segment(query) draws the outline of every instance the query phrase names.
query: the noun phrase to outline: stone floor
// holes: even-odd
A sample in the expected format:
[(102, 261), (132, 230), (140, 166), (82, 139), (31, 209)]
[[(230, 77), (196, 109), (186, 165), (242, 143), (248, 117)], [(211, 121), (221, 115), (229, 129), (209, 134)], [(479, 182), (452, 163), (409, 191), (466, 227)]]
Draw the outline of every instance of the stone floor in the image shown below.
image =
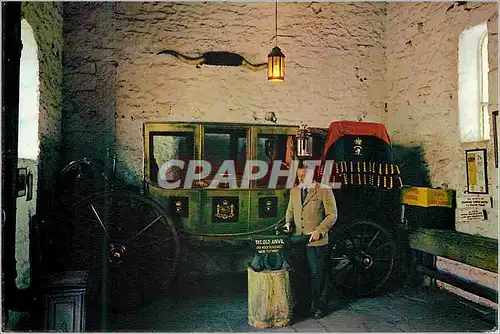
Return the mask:
[[(291, 332), (407, 332), (462, 332), (466, 331), (479, 332), (491, 331), (498, 327), (496, 310), (487, 309), (462, 301), (444, 291), (436, 290), (417, 291), (416, 289), (405, 288), (377, 297), (353, 300), (339, 299), (331, 302), (329, 315), (321, 319), (294, 319), (292, 326), (262, 330), (249, 326), (247, 322), (247, 287), (246, 276), (236, 276), (198, 280), (184, 280), (182, 288), (176, 286), (174, 295), (164, 299), (145, 303), (140, 307), (126, 313), (110, 313), (105, 319), (108, 331), (211, 332), (217, 331), (228, 332), (278, 331)], [(90, 309), (88, 316), (93, 317)]]

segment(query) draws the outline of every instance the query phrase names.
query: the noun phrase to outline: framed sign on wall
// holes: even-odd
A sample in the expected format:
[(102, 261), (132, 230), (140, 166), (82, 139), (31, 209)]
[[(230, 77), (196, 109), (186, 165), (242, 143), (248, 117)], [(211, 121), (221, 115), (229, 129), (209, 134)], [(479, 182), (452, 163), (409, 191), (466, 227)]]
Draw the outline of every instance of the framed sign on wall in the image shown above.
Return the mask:
[(25, 168), (18, 168), (17, 171), (17, 178), (16, 183), (17, 197), (22, 197), (26, 195), (26, 191), (27, 173), (27, 168), (23, 167)]
[(487, 163), (487, 153), (486, 149), (473, 149), (471, 150), (466, 150), (466, 164), (467, 186), (467, 193), (488, 194)]

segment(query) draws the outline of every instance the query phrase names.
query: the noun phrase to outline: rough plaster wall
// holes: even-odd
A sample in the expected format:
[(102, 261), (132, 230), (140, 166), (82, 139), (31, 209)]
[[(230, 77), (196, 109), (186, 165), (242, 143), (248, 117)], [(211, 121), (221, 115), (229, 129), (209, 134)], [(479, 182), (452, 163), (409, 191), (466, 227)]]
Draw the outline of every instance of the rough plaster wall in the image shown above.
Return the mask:
[[(279, 3), (278, 30), (280, 47), (287, 56), (285, 84), (267, 83), (266, 71), (253, 72), (241, 67), (197, 67), (183, 63), (171, 56), (155, 54), (160, 50), (171, 49), (193, 56), (209, 51), (229, 51), (239, 53), (252, 63), (267, 62), (267, 56), (274, 44), (274, 3), (164, 3), (117, 3), (113, 6), (103, 3), (65, 3), (65, 98), (64, 109), (66, 114), (64, 130), (66, 161), (88, 153), (102, 155), (103, 136), (99, 132), (114, 132), (114, 117), (116, 112), (116, 144), (122, 173), (133, 175), (137, 181), (142, 172), (142, 141), (141, 130), (143, 121), (168, 121), (177, 120), (243, 122), (262, 122), (264, 113), (272, 111), (277, 114), (279, 124), (298, 124), (303, 120), (314, 126), (327, 126), (331, 121), (339, 119), (377, 121), (383, 111), (384, 81), (384, 33), (385, 5), (372, 3), (358, 4), (336, 3)], [(116, 98), (116, 111), (113, 104)]]
[(62, 33), (62, 3), (46, 2), (22, 2), (22, 16), (26, 19), (33, 29), (38, 48), (40, 87), (39, 139), (40, 141), (39, 168), (41, 172), (39, 176), (39, 194), (43, 194), (53, 188), (55, 176), (60, 168), (60, 151), (61, 129), (61, 101), (62, 95), (61, 91), (62, 77), (62, 48), (63, 44)]
[[(33, 209), (36, 201), (36, 213), (39, 214), (47, 207), (46, 203), (41, 201), (48, 198), (47, 194), (53, 188), (55, 176), (59, 169), (60, 158), (61, 120), (62, 47), (62, 3), (46, 2), (22, 2), (22, 16), (32, 27), (38, 48), (39, 74), (39, 124), (38, 131), (40, 147), (37, 168), (33, 168), (34, 178), (37, 182), (34, 188), (37, 192), (29, 204), (18, 199), (18, 211), (26, 209), (26, 205)], [(25, 288), (30, 284), (29, 261), (29, 226), (28, 215), (21, 214), (22, 224), (18, 224), (16, 232), (16, 260), (17, 274), (16, 283), (18, 287)], [(24, 321), (29, 321), (29, 313), (9, 310), (9, 317), (7, 328), (12, 329), (20, 328)], [(37, 170), (41, 172), (36, 176)]]
[[(423, 147), (426, 161), (429, 165), (431, 181), (434, 187), (445, 186), (457, 190), (458, 199), (466, 188), (465, 169), (465, 150), (471, 148), (488, 148), (488, 170), (490, 194), (494, 201), (494, 207), (488, 210), (488, 221), (462, 223), (456, 222), (456, 230), (470, 234), (477, 234), (498, 239), (498, 169), (494, 167), (493, 148), (493, 141), (461, 144), (459, 135), (458, 116), (458, 43), (461, 32), (468, 27), (488, 21), (488, 41), (491, 102), (498, 101), (497, 92), (491, 88), (497, 87), (498, 73), (498, 33), (497, 28), (498, 16), (496, 4), (469, 3), (464, 6), (452, 6), (452, 3), (394, 3), (388, 5), (387, 49), (388, 111), (385, 116), (385, 122), (394, 142), (404, 145)], [(498, 290), (497, 281), (499, 275), (438, 257), (437, 266), (440, 270), (447, 271)], [(442, 287), (471, 300), (489, 306), (496, 305), (449, 285), (440, 283)]]
[[(33, 30), (38, 49), (39, 79), (39, 124), (38, 131), (40, 146), (38, 165), (37, 183), (34, 188), (39, 190), (34, 196), (34, 200), (28, 205), (34, 209), (34, 201), (40, 201), (47, 198), (47, 192), (52, 189), (54, 177), (59, 169), (60, 149), (61, 115), (62, 47), (62, 5), (55, 3), (33, 2), (22, 2), (22, 16), (31, 26)], [(29, 221), (22, 221), (22, 226), (18, 226), (16, 237), (16, 252), (22, 248), (23, 252), (29, 250)], [(17, 282), (24, 287), (24, 283), (29, 282), (29, 265), (26, 253), (19, 259)], [(38, 204), (39, 210), (43, 210), (47, 206)], [(29, 166), (36, 173), (37, 168)], [(23, 210), (23, 204), (17, 210)], [(33, 216), (36, 210), (30, 212)]]
[[(394, 142), (404, 145), (424, 147), (425, 159), (429, 165), (432, 187), (446, 186), (457, 190), (457, 197), (464, 192), (466, 186), (465, 171), (465, 149), (474, 147), (488, 147), (488, 165), (490, 193), (494, 199), (494, 209), (489, 210), (489, 220), (485, 222), (462, 224), (457, 224), (457, 230), (497, 238), (498, 220), (496, 213), (497, 209), (497, 191), (496, 170), (493, 163), (493, 152), (492, 141), (464, 145), (460, 144), (458, 121), (458, 43), (460, 34), (465, 29), (493, 18), (496, 13), (497, 5), (493, 3), (470, 3), (460, 6), (449, 3), (389, 3), (387, 9), (388, 16), (387, 35), (387, 55), (388, 109), (384, 119)], [(496, 57), (497, 36), (492, 33), (489, 37), (489, 49), (491, 59)]]
[(114, 9), (115, 4), (95, 2), (69, 2), (64, 4), (64, 24), (63, 28), (64, 44), (63, 60), (64, 66), (63, 95), (63, 164), (85, 157), (105, 159), (107, 148), (111, 148), (114, 141), (115, 123), (115, 76), (117, 61), (114, 51), (115, 40)]

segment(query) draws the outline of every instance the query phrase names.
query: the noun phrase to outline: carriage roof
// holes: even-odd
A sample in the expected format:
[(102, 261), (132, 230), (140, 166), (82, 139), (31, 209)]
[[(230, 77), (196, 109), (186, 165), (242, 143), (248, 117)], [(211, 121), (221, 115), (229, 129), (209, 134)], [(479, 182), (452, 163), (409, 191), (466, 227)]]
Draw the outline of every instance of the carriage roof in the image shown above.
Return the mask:
[(343, 121), (335, 121), (330, 124), (328, 131), (327, 137), (322, 156), (323, 160), (326, 158), (326, 155), (331, 146), (340, 138), (347, 135), (372, 136), (376, 137), (384, 141), (390, 147), (392, 146), (387, 130), (384, 124), (379, 123), (367, 122)]

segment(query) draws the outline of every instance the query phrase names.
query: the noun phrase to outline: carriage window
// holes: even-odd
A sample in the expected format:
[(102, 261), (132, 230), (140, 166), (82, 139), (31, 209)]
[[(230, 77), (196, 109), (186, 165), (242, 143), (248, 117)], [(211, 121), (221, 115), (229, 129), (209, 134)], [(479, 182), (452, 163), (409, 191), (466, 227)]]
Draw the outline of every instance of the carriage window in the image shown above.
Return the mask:
[(241, 179), (245, 168), (247, 145), (247, 129), (217, 129), (205, 128), (204, 141), (203, 159), (211, 163), (212, 171), (209, 179), (214, 177), (222, 164), (226, 160), (233, 160), (236, 171), (235, 178)]
[[(268, 168), (268, 173), (262, 178), (257, 181), (257, 186), (267, 186), (269, 181), (270, 174), (273, 165), (275, 161), (281, 161), (281, 169), (286, 170), (290, 168), (293, 158), (293, 140), (294, 136), (284, 135), (260, 135), (257, 140), (257, 150), (256, 159), (267, 162)], [(277, 187), (284, 187), (287, 181), (286, 177), (280, 177), (278, 180)]]
[(150, 177), (153, 182), (157, 182), (157, 176), (159, 168), (169, 160), (182, 160), (187, 164), (190, 160), (194, 158), (194, 144), (193, 133), (185, 133), (181, 132), (175, 133), (152, 133), (150, 139), (151, 146), (150, 159)]

